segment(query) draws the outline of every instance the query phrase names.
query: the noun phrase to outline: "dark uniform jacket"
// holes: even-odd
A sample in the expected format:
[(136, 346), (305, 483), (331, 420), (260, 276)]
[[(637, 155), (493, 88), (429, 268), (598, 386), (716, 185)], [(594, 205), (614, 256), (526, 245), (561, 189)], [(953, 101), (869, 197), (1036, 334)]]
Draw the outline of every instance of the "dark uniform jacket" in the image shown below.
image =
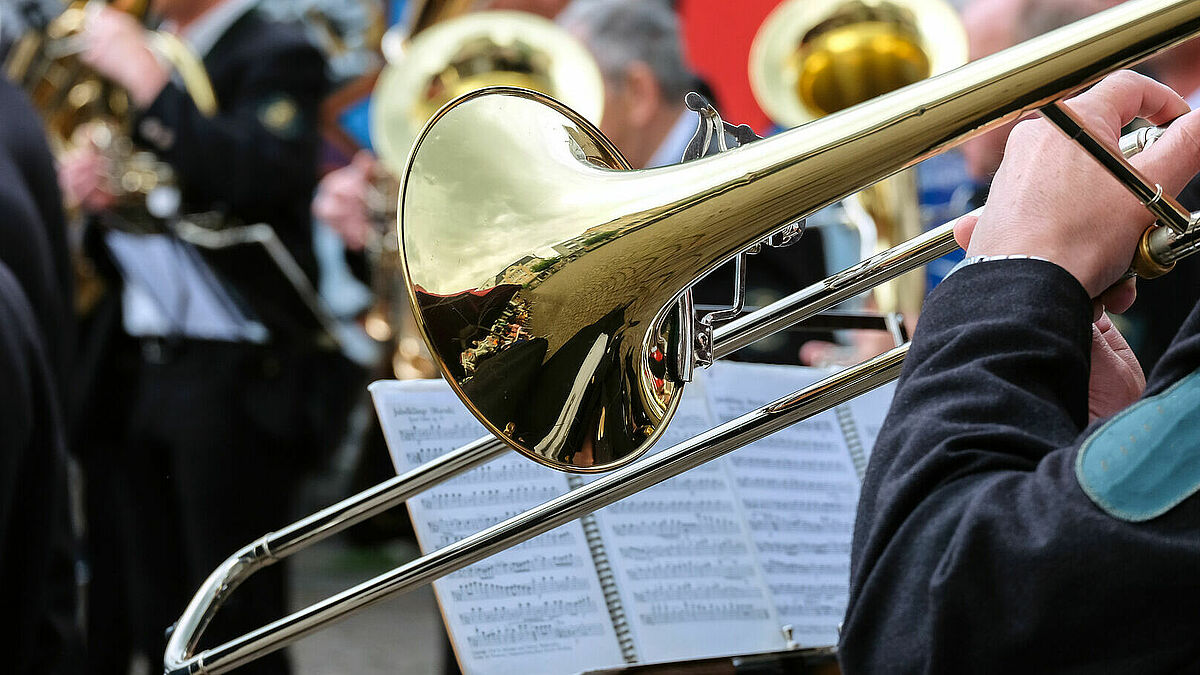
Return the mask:
[(1144, 673), (1197, 671), (1200, 663), (1200, 500), (1194, 493), (1200, 482), (1200, 393), (1200, 313), (1194, 311), (1151, 377), (1143, 399), (1107, 421), (1087, 426), (1091, 304), (1081, 286), (1060, 267), (1033, 259), (979, 263), (959, 270), (931, 292), (864, 482), (853, 543), (850, 598), (839, 653), (845, 673), (941, 672), (946, 673), (1031, 672)]
[(74, 321), (71, 302), (73, 281), (66, 242), (66, 229), (55, 167), (37, 114), (23, 91), (0, 77), (0, 226), (0, 259), (14, 273), (31, 305), (47, 350), (46, 356), (59, 388), (60, 399), (65, 392), (70, 353), (73, 347)]
[(7, 619), (0, 637), (6, 672), (35, 674), (76, 673), (80, 667), (78, 637), (74, 627), (75, 584), (72, 559), (60, 544), (70, 537), (66, 527), (67, 490), (65, 443), (56, 396), (56, 385), (47, 361), (37, 321), (17, 279), (4, 263), (0, 263), (0, 408), (4, 411), (0, 419), (0, 604)]
[[(252, 9), (231, 25), (203, 59), (214, 89), (220, 112), (212, 118), (204, 117), (181, 85), (170, 83), (135, 123), (135, 140), (151, 149), (174, 168), (183, 191), (183, 213), (219, 211), (237, 224), (269, 223), (311, 281), (316, 279), (316, 263), (312, 248), (310, 201), (317, 179), (319, 105), (327, 89), (324, 58), (308, 41), (300, 27), (269, 22)], [(233, 263), (217, 269), (259, 314), (272, 314), (275, 306), (294, 306), (284, 285), (269, 283), (278, 276)], [(288, 328), (287, 317), (259, 316), (271, 328), (278, 328), (276, 317)]]

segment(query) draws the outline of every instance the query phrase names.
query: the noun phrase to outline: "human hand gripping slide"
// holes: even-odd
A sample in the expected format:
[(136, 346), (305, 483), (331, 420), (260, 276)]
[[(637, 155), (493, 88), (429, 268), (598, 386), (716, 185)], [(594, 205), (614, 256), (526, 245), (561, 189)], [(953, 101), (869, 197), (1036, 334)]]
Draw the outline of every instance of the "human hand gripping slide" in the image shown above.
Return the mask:
[[(1137, 399), (1145, 385), (1144, 374), (1121, 335), (1103, 312), (1123, 313), (1137, 298), (1133, 279), (1122, 281), (1143, 231), (1154, 221), (1148, 210), (1097, 162), (1044, 119), (1029, 119), (1018, 124), (1009, 138), (1005, 158), (993, 182), (986, 209), (980, 218), (964, 217), (955, 225), (955, 238), (969, 256), (1028, 255), (1043, 258), (1062, 267), (1080, 283), (1095, 303), (1089, 409), (1093, 418), (1113, 413)], [(1168, 131), (1155, 143), (1130, 161), (1145, 175), (1174, 196), (1200, 169), (1200, 116), (1172, 89), (1139, 74), (1123, 71), (1110, 75), (1087, 91), (1065, 102), (1097, 139), (1115, 148), (1122, 126), (1140, 117), (1157, 126), (1172, 122)]]

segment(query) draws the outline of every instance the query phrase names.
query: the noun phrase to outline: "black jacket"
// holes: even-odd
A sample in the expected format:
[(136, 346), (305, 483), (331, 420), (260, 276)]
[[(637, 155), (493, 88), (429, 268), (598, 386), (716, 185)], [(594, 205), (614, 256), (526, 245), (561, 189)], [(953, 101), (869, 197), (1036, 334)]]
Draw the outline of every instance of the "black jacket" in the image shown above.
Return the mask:
[[(316, 279), (316, 263), (312, 248), (310, 202), (317, 180), (319, 136), (317, 131), (319, 105), (328, 88), (323, 55), (309, 43), (300, 27), (266, 20), (253, 9), (237, 20), (205, 56), (204, 64), (213, 86), (220, 111), (215, 117), (205, 118), (182, 87), (170, 83), (134, 123), (135, 139), (169, 163), (178, 174), (182, 190), (184, 213), (218, 211), (241, 224), (266, 223), (272, 226), (310, 279)], [(233, 262), (218, 269), (258, 310), (274, 302), (285, 303), (283, 286), (269, 286), (264, 271)]]
[(33, 313), (16, 277), (0, 262), (0, 384), (0, 475), (0, 599), (9, 627), (0, 632), (0, 650), (5, 654), (6, 672), (44, 674), (79, 672), (79, 638), (74, 623), (75, 599), (74, 561), (64, 543), (70, 540), (65, 447), (54, 382)]
[(37, 114), (23, 91), (0, 77), (0, 215), (0, 261), (6, 264), (15, 275), (31, 305), (47, 351), (46, 357), (54, 375), (60, 398), (65, 394), (69, 361), (74, 339), (74, 318), (72, 308), (73, 279), (66, 242), (66, 229), (55, 167)]
[[(864, 482), (853, 543), (850, 599), (839, 652), (845, 673), (938, 672), (1073, 672), (1106, 673), (1194, 672), (1200, 665), (1200, 498), (1193, 493), (1158, 517), (1138, 523), (1112, 515), (1086, 494), (1076, 468), (1080, 445), (1097, 434), (1098, 424), (1086, 429), (1090, 347), (1090, 301), (1080, 285), (1061, 268), (1036, 260), (979, 263), (959, 270), (931, 292)], [(1200, 313), (1194, 311), (1149, 381), (1145, 396), (1155, 396), (1200, 367)], [(1197, 422), (1185, 415), (1182, 429)]]

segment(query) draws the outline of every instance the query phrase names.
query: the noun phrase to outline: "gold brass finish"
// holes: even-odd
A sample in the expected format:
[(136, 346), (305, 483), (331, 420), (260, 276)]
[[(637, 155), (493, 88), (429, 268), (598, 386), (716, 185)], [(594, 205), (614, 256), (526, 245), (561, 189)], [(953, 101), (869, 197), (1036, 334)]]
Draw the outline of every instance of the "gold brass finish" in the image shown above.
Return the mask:
[[(86, 143), (101, 154), (109, 164), (107, 191), (118, 199), (115, 208), (122, 216), (121, 221), (132, 230), (155, 229), (159, 226), (147, 213), (157, 216), (178, 206), (174, 170), (152, 154), (134, 147), (129, 129), (133, 108), (127, 93), (82, 64), (76, 55), (82, 48), (89, 11), (87, 2), (77, 1), (68, 6), (46, 26), (44, 33), (32, 31), (23, 36), (5, 63), (5, 74), (28, 93), (44, 122), (52, 150), (58, 155)], [(147, 32), (149, 48), (180, 76), (185, 89), (203, 115), (211, 117), (217, 113), (216, 96), (202, 62), (178, 37), (164, 32)], [(140, 16), (146, 3), (126, 3), (130, 13)]]
[(546, 465), (580, 471), (601, 471), (632, 460), (655, 440), (672, 413), (682, 382), (667, 368), (687, 346), (659, 336), (667, 308), (694, 279), (783, 226), (977, 133), (1063, 95), (1063, 86), (1080, 87), (1200, 28), (1200, 2), (1133, 0), (1080, 23), (759, 142), (687, 164), (628, 172), (609, 143), (578, 115), (538, 94), (508, 88), (472, 93), (445, 107), (426, 127), (413, 148), (401, 185), (400, 228), (410, 298), (435, 361), (471, 410), (510, 446)]
[(374, 304), (367, 315), (365, 329), (379, 341), (396, 340), (392, 370), (399, 379), (437, 377), (437, 371), (423, 345), (405, 301), (397, 236), (395, 228), (398, 182), (413, 139), (427, 120), (452, 98), (487, 85), (516, 85), (548, 93), (583, 112), (589, 119), (599, 120), (603, 103), (603, 82), (593, 58), (577, 40), (545, 18), (520, 12), (490, 11), (458, 17), (470, 7), (461, 0), (436, 0), (423, 3), (414, 17), (407, 43), (393, 36), (389, 62), (380, 75), (370, 110), (371, 138), (385, 171), (377, 171), (366, 196), (372, 220), (387, 230), (368, 243), (368, 255), (373, 264)]
[(1167, 242), (1160, 240), (1169, 240), (1172, 235), (1168, 228), (1157, 225), (1153, 225), (1146, 229), (1140, 239), (1136, 253), (1131, 264), (1131, 269), (1138, 277), (1149, 279), (1160, 277), (1171, 271), (1175, 265), (1175, 261), (1161, 262), (1162, 257), (1159, 252), (1170, 248)]
[[(402, 232), (421, 282), (450, 300), (433, 313), (426, 336), (461, 345), (482, 324), (462, 315), (458, 332), (441, 330), (449, 313), (472, 309), (471, 295), (484, 300), (496, 286), (463, 280), (485, 278), (521, 256), (520, 241), (535, 252), (543, 241), (575, 236), (597, 225), (631, 225), (619, 235), (592, 240), (593, 248), (552, 273), (568, 277), (572, 267), (585, 271), (577, 295), (550, 296), (549, 281), (539, 285), (538, 315), (554, 309), (571, 324), (603, 324), (606, 303), (631, 297), (623, 283), (665, 299), (678, 294), (671, 283), (700, 274), (712, 259), (822, 203), (834, 201), (901, 167), (1086, 86), (1110, 70), (1127, 66), (1200, 33), (1200, 3), (1195, 0), (1133, 0), (1040, 39), (798, 130), (689, 165), (637, 172), (618, 171), (585, 161), (591, 152), (599, 164), (619, 165), (619, 156), (576, 116), (535, 94), (510, 90), (472, 95), (442, 112), (417, 142), (410, 165), (438, 171), (406, 174), (405, 188), (423, 208), (403, 208)], [(230, 555), (203, 583), (170, 634), (163, 661), (167, 675), (220, 675), (323, 629), (365, 607), (412, 590), (723, 455), (897, 378), (907, 351), (904, 345), (639, 461), (459, 541), (240, 636), (201, 651), (198, 642), (220, 608), (248, 576), (460, 473), (496, 458), (512, 440), (488, 436), (260, 538)], [(713, 332), (713, 355), (718, 358), (955, 249), (952, 221), (723, 326)], [(1200, 228), (1193, 227), (1159, 253), (1165, 261), (1200, 252)], [(470, 129), (458, 146), (442, 132), (441, 118), (457, 117), (455, 134)], [(554, 376), (530, 359), (509, 372)], [(519, 155), (504, 155), (516, 142), (542, 139), (548, 148), (524, 147)], [(424, 157), (423, 143), (432, 138), (449, 157)], [(533, 386), (508, 391), (524, 405)], [(536, 207), (533, 220), (505, 204)], [(624, 333), (630, 338), (648, 327), (626, 323)], [(462, 354), (440, 349), (444, 367)], [(558, 332), (541, 337), (547, 343), (571, 339)], [(625, 304), (651, 306), (655, 298), (637, 298)], [(576, 405), (585, 417), (595, 413), (592, 403)], [(448, 172), (457, 157), (469, 172)], [(460, 257), (450, 245), (465, 243), (469, 250)], [(494, 172), (472, 165), (481, 156)], [(509, 118), (514, 111), (540, 119)]]
[(389, 63), (379, 77), (370, 114), (371, 140), (383, 164), (396, 175), (402, 173), (411, 143), (428, 119), (447, 102), (461, 95), (486, 86), (501, 85), (518, 86), (545, 93), (570, 105), (590, 120), (598, 121), (603, 107), (603, 84), (598, 67), (584, 45), (550, 21), (528, 13), (505, 11), (484, 11), (446, 20), (425, 29), (411, 38), (398, 62)]
[(966, 35), (953, 7), (941, 0), (788, 0), (777, 7), (763, 23), (750, 49), (749, 74), (754, 96), (773, 121), (790, 128), (962, 65), (967, 59)]
[[(790, 128), (963, 65), (967, 59), (967, 37), (954, 8), (942, 0), (787, 0), (766, 18), (752, 45), (749, 67), (750, 81), (757, 100), (774, 121)], [(851, 222), (861, 231), (873, 227), (875, 247), (866, 254), (885, 250), (922, 232), (916, 175), (903, 171), (847, 199)], [(875, 289), (874, 297), (881, 312), (898, 312), (915, 320), (923, 301), (925, 286), (923, 275), (910, 274)]]

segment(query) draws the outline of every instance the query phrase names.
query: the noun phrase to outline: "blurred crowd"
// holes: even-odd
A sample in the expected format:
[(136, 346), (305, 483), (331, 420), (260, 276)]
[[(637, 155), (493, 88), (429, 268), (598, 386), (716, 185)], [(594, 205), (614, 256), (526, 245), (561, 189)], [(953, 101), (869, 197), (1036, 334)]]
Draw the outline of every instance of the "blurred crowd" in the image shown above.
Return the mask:
[[(60, 0), (7, 0), (0, 8), (0, 52), (7, 78), (0, 81), (0, 381), (0, 602), (11, 619), (0, 640), (16, 673), (127, 673), (136, 655), (158, 664), (169, 628), (205, 577), (233, 551), (296, 518), (295, 498), (304, 480), (333, 470), (335, 454), (349, 452), (356, 487), (388, 477), (391, 467), (373, 418), (364, 387), (373, 378), (434, 375), (406, 318), (394, 265), (394, 166), (375, 156), (366, 110), (381, 68), (405, 69), (405, 28), (421, 8), (418, 0), (164, 0), (69, 4), (79, 21), (64, 35)], [(722, 112), (746, 86), (707, 64), (706, 51), (745, 57), (751, 35), (723, 35), (725, 3), (682, 0), (495, 0), (447, 4), (469, 12), (518, 11), (550, 20), (584, 45), (602, 74), (604, 112), (596, 123), (636, 169), (677, 163), (697, 128), (697, 116), (683, 105), (687, 92), (702, 91)], [(801, 243), (751, 257), (746, 304), (764, 306), (869, 254), (837, 205), (814, 216)], [(917, 169), (924, 227), (933, 227), (982, 203), (1005, 148), (1009, 123)], [(1118, 3), (1104, 0), (968, 0), (958, 3), (973, 61)], [(1200, 274), (1194, 263), (1150, 284), (1121, 326), (1148, 370), (1195, 300)], [(891, 344), (892, 335), (830, 329), (790, 332), (738, 353), (746, 360), (829, 366), (877, 353)], [(207, 635), (214, 644), (286, 614), (286, 565), (277, 565), (237, 592)], [(1139, 68), (1200, 105), (1200, 40), (1153, 57)], [(85, 83), (116, 121), (109, 125), (80, 124), (88, 109), (50, 115), (51, 102), (82, 95)], [(717, 307), (731, 303), (734, 271), (727, 265), (695, 287), (698, 304)], [(207, 86), (163, 46), (162, 35), (178, 37), (202, 64)], [(283, 650), (238, 672), (289, 673)], [(1199, 208), (1200, 189), (1193, 185), (1183, 205)], [(774, 122), (755, 127), (763, 136), (781, 130)], [(763, 16), (778, 2), (749, 3)]]

